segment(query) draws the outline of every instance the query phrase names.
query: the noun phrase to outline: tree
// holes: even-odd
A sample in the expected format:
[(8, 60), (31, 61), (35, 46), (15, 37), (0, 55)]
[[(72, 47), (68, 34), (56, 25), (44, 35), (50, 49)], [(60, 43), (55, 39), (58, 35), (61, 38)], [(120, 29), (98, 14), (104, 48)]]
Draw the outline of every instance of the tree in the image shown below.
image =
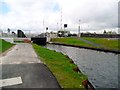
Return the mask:
[(10, 29), (8, 27), (8, 34), (10, 34)]
[(107, 33), (105, 29), (103, 33), (104, 34), (106, 34)]
[(104, 34), (118, 34), (114, 31), (108, 31), (107, 33), (105, 29), (103, 33)]

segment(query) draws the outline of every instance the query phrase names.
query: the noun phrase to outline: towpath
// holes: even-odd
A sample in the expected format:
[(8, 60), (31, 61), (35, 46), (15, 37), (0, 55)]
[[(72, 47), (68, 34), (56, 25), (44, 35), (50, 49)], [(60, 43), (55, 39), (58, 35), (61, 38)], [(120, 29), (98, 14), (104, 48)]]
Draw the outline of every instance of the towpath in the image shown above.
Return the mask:
[(85, 42), (94, 46), (100, 46), (100, 45), (93, 42), (87, 40), (83, 38), (79, 38), (80, 40)]
[(56, 79), (47, 67), (40, 61), (35, 52), (31, 44), (25, 43), (19, 43), (15, 45), (15, 47), (4, 56), (1, 56), (0, 59), (0, 69), (2, 73), (0, 73), (2, 77), (0, 77), (0, 84), (3, 84), (1, 85), (0, 86), (3, 88), (9, 89), (10, 88), (60, 88), (60, 87)]

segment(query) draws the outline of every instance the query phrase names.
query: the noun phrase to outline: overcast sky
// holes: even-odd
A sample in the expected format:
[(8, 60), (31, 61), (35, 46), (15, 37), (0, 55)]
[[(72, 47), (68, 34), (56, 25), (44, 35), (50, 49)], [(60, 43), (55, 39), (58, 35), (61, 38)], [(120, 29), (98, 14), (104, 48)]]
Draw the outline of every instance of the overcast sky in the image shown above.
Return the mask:
[[(12, 30), (22, 29), (23, 30), (31, 30), (37, 33), (43, 32), (43, 20), (44, 22), (44, 27), (48, 27), (49, 29), (49, 31), (57, 31), (61, 26), (61, 9), (62, 11), (62, 24), (68, 24), (68, 26), (67, 30), (69, 30), (72, 32), (77, 32), (79, 23), (79, 19), (80, 19), (81, 31), (84, 32), (95, 32), (99, 33), (105, 31), (103, 30), (108, 30), (117, 31), (118, 21), (118, 1), (120, 0), (0, 0), (0, 29), (4, 30), (8, 30), (6, 29), (9, 28)], [(58, 26), (57, 24), (58, 22)]]

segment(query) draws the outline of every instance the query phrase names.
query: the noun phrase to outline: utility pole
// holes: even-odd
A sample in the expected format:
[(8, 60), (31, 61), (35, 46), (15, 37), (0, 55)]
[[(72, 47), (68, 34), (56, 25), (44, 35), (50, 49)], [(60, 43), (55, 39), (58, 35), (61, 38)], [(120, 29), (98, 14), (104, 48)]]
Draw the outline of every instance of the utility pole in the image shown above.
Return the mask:
[(61, 10), (61, 21), (60, 19), (61, 23), (61, 31), (62, 29), (62, 7)]
[(80, 19), (79, 21), (78, 32), (78, 37), (80, 37), (81, 36), (80, 31)]
[(44, 32), (45, 27), (44, 22), (44, 18), (43, 21), (43, 34), (45, 38), (45, 30)]
[(57, 22), (57, 31), (59, 31), (59, 25), (58, 27), (59, 24)]

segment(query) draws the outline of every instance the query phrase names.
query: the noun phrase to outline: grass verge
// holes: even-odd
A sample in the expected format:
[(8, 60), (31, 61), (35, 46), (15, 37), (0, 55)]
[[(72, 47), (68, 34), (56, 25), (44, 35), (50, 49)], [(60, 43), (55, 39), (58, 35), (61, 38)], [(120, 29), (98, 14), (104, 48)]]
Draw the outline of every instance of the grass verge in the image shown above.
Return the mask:
[(0, 39), (0, 53), (2, 53), (7, 50), (15, 44), (12, 44), (8, 42), (4, 41), (6, 40)]
[(68, 58), (64, 55), (61, 53), (53, 51), (55, 50), (50, 50), (42, 47), (35, 44), (31, 44), (33, 45), (33, 47), (38, 55), (42, 61), (43, 62), (46, 64), (49, 69), (50, 69), (57, 79), (59, 83), (62, 88), (84, 88), (82, 84), (82, 81), (87, 79), (87, 77), (80, 72), (75, 72), (73, 69), (77, 67), (75, 64), (70, 63), (70, 59)]

